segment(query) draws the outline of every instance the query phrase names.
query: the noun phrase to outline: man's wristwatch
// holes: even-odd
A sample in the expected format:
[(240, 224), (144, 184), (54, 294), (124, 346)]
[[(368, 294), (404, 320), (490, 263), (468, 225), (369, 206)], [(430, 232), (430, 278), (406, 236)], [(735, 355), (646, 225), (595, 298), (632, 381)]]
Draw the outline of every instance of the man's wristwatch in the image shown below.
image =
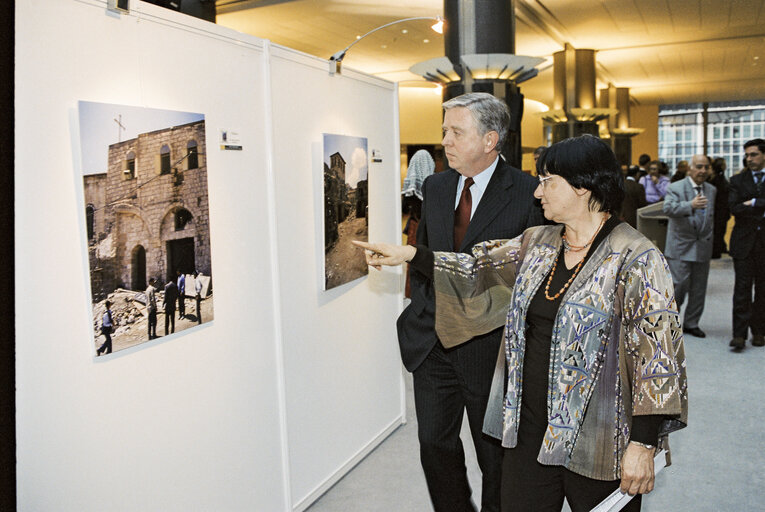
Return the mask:
[(630, 440), (630, 443), (632, 443), (647, 449), (654, 450), (656, 449), (656, 446), (640, 442), (632, 440)]

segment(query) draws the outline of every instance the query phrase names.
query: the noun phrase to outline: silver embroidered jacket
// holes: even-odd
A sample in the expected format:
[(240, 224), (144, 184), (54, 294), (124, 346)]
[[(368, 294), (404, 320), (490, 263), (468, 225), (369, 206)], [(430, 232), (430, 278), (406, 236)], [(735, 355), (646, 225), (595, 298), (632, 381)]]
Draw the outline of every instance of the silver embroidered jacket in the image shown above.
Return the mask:
[[(575, 473), (599, 480), (620, 479), (620, 462), (628, 442), (633, 415), (665, 415), (660, 428), (660, 446), (668, 449), (667, 434), (687, 425), (687, 385), (683, 339), (671, 276), (663, 255), (652, 243), (625, 222), (616, 226), (596, 249), (563, 296), (553, 327), (548, 380), (548, 424), (538, 458), (540, 464), (564, 466)], [(436, 329), (440, 339), (447, 343), (457, 343), (504, 325), (504, 351), (500, 351), (485, 419), (484, 432), (500, 439), (504, 447), (516, 447), (520, 413), (527, 308), (549, 272), (561, 248), (562, 226), (538, 226), (511, 240), (486, 242), (473, 247), (473, 255), (435, 252), (434, 275), (436, 295)], [(505, 376), (507, 387), (503, 397)]]

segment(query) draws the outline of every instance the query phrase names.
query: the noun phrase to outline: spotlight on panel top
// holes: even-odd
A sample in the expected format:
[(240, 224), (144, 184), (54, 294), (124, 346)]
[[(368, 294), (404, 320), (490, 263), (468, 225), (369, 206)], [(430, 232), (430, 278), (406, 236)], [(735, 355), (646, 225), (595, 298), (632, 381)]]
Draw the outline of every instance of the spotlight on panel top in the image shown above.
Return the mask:
[(444, 19), (440, 16), (436, 16), (434, 17), (414, 17), (397, 20), (383, 25), (376, 28), (359, 37), (357, 37), (355, 41), (342, 50), (337, 52), (330, 57), (329, 62), (329, 73), (333, 75), (341, 72), (341, 64), (348, 50), (357, 43), (369, 35), (382, 29), (395, 24), (417, 20), (435, 20), (436, 22), (430, 28), (442, 35), (444, 27)]

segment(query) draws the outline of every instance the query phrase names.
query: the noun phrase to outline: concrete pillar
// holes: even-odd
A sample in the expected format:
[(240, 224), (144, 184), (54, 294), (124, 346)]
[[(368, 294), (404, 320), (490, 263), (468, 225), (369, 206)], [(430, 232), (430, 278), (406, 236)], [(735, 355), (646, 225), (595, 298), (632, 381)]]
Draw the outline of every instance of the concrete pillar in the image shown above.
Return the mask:
[(630, 127), (630, 101), (629, 88), (625, 87), (616, 87), (610, 83), (608, 87), (600, 90), (599, 106), (607, 108), (616, 109), (618, 112), (609, 116), (607, 123), (607, 129), (610, 135), (612, 147), (620, 164), (625, 165), (632, 165), (632, 153), (631, 138), (643, 131)]
[(515, 54), (515, 25), (514, 0), (444, 0), (444, 10), (446, 25), (444, 35), (445, 53), (462, 79), (445, 85), (443, 95), (444, 101), (468, 92), (487, 92), (505, 101), (510, 110), (511, 124), (507, 139), (502, 149), (502, 154), (511, 165), (520, 168), (522, 159), (521, 132), (521, 121), (523, 114), (523, 96), (514, 80), (496, 79), (473, 79), (468, 71), (462, 64), (461, 56), (475, 54)]

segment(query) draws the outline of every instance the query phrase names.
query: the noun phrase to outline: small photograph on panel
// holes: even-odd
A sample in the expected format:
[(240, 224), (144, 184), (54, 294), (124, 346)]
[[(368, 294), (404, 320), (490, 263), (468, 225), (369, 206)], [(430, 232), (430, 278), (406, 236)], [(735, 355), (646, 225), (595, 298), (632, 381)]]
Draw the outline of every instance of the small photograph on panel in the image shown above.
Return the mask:
[(85, 217), (84, 236), (87, 242), (92, 314), (93, 343), (96, 356), (102, 356), (166, 336), (193, 329), (214, 319), (207, 168), (205, 145), (205, 120), (203, 114), (81, 101), (78, 106), (81, 150), (81, 169)]
[(368, 147), (367, 138), (332, 134), (323, 134), (324, 217), (324, 239), (325, 257), (324, 261), (325, 291), (367, 275), (368, 271), (363, 252), (351, 244), (352, 240), (368, 241)]

